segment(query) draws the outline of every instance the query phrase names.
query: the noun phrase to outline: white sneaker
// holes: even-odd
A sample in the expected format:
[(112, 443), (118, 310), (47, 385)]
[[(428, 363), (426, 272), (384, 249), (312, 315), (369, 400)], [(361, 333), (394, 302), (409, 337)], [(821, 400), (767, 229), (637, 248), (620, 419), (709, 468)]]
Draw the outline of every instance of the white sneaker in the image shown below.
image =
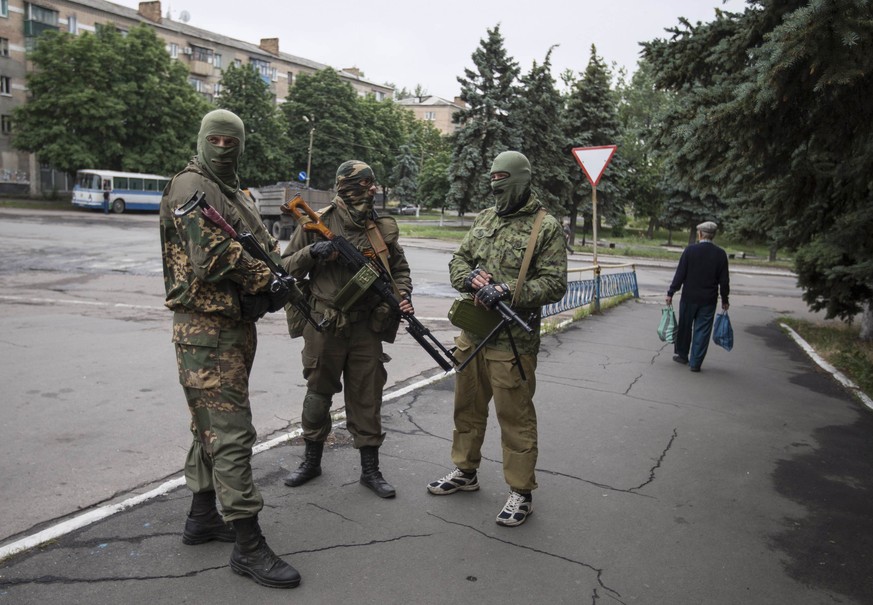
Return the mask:
[(478, 476), (474, 470), (472, 476), (464, 474), (461, 470), (456, 468), (452, 472), (438, 480), (428, 484), (427, 489), (431, 494), (438, 495), (445, 495), (454, 493), (458, 491), (474, 491), (479, 489)]
[(508, 499), (502, 510), (498, 515), (496, 519), (496, 523), (503, 526), (514, 526), (521, 525), (532, 512), (532, 494), (521, 494), (511, 490)]

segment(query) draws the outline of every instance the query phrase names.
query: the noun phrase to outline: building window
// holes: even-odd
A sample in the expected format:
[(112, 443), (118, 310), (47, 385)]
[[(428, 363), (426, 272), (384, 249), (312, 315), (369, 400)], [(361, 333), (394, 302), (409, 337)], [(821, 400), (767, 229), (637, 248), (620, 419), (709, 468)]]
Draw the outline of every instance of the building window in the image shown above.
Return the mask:
[(197, 78), (190, 77), (188, 80), (190, 85), (193, 87), (196, 92), (203, 92), (203, 81)]
[(174, 59), (178, 58), (179, 50), (179, 48), (178, 44), (174, 43), (170, 43), (169, 47), (169, 51), (170, 57)]
[(377, 101), (381, 101), (385, 99), (385, 93), (380, 91), (376, 91), (374, 94)]
[(11, 96), (11, 82), (9, 76), (0, 76), (0, 95)]
[(68, 32), (74, 35), (78, 34), (77, 16), (73, 14), (74, 15), (69, 15), (67, 20), (68, 22)]
[(25, 47), (27, 51), (33, 50), (35, 46), (38, 36), (43, 32), (49, 30), (59, 31), (59, 12), (32, 4), (25, 3), (25, 10), (24, 32), (25, 36)]
[(293, 72), (289, 71), (287, 74), (288, 85), (290, 88), (293, 84), (294, 80), (294, 76)]
[(222, 88), (220, 83), (216, 82), (213, 86), (213, 93), (215, 97), (221, 96), (220, 95), (222, 91)]
[(8, 0), (0, 0), (0, 17), (8, 17)]
[(214, 53), (213, 58), (213, 64), (215, 68), (220, 69), (222, 68), (222, 55), (218, 53)]
[(192, 60), (197, 61), (209, 63), (213, 63), (213, 50), (207, 48), (195, 46), (192, 45)]
[(7, 135), (11, 134), (12, 130), (12, 120), (10, 115), (0, 115), (0, 134)]
[(242, 63), (240, 59), (234, 59), (234, 66), (238, 68), (242, 66)]
[(264, 82), (269, 85), (271, 79), (272, 71), (271, 73), (270, 63), (266, 61), (254, 58), (250, 58), (250, 64), (255, 67)]
[(436, 112), (430, 111), (426, 111), (428, 112), (424, 112), (424, 118), (422, 118), (426, 121), (435, 121), (436, 117)]
[(5, 38), (0, 37), (0, 57), (9, 57), (9, 40)]

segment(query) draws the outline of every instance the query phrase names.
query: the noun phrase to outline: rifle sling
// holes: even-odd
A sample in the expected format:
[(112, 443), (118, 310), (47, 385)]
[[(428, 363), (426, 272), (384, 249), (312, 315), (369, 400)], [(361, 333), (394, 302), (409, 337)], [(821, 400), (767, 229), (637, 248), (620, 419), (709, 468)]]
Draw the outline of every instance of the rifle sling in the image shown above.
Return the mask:
[(527, 272), (532, 258), (537, 237), (542, 223), (547, 212), (542, 206), (538, 211), (532, 229), (516, 284), (516, 288), (510, 306), (515, 307), (520, 292), (525, 281)]
[(377, 225), (372, 221), (368, 220), (366, 224), (366, 234), (374, 250), (389, 276), (396, 297), (400, 300), (402, 296), (393, 279), (388, 260), (387, 246)]

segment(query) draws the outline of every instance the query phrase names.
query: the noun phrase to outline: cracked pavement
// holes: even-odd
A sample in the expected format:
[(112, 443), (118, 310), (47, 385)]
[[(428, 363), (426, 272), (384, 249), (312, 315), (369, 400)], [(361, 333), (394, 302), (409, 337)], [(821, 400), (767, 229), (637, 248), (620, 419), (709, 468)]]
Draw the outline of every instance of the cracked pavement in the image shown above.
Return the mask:
[(671, 360), (672, 350), (654, 335), (661, 309), (655, 304), (629, 302), (543, 338), (535, 397), (539, 420), (538, 490), (534, 491), (534, 514), (519, 528), (504, 528), (493, 522), (508, 494), (502, 476), (498, 425), (492, 413), (483, 451), (479, 491), (432, 497), (424, 485), (451, 470), (452, 377), (388, 401), (382, 409), (387, 437), (381, 452), (381, 470), (398, 491), (397, 499), (381, 500), (358, 483), (359, 460), (341, 423), (323, 457), (323, 476), (292, 490), (281, 479), (300, 462), (304, 447), (296, 440), (254, 456), (255, 478), (267, 501), (260, 522), (271, 547), (302, 572), (302, 586), (290, 591), (266, 589), (232, 573), (227, 565), (231, 544), (182, 545), (180, 535), (191, 496), (184, 487), (0, 563), (0, 603), (43, 603), (61, 596), (64, 603), (173, 603), (253, 600), (260, 603), (506, 603), (807, 604), (872, 602), (873, 514), (869, 500), (873, 483), (873, 416), (809, 360), (776, 326), (774, 311), (752, 306), (731, 306), (737, 345), (730, 354), (712, 345), (701, 373), (694, 374)]

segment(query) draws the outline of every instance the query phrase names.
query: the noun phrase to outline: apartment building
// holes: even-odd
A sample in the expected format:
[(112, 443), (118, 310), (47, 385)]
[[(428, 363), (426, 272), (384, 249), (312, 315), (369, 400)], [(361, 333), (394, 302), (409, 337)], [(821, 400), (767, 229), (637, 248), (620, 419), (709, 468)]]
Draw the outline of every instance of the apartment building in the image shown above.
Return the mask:
[(411, 110), (418, 119), (430, 122), (444, 134), (452, 134), (457, 127), (452, 121), (453, 112), (466, 108), (466, 103), (457, 96), (452, 102), (436, 96), (407, 97), (396, 102), (400, 105)]
[[(173, 20), (163, 15), (161, 1), (140, 2), (137, 10), (102, 0), (40, 0), (33, 2), (18, 0), (0, 0), (0, 187), (27, 183), (32, 194), (43, 190), (67, 190), (69, 186), (64, 175), (55, 174), (49, 167), (39, 166), (32, 154), (15, 151), (11, 145), (11, 134), (14, 128), (12, 112), (15, 107), (26, 102), (26, 74), (29, 67), (26, 56), (40, 34), (47, 30), (65, 31), (75, 35), (94, 31), (101, 26), (113, 26), (123, 33), (138, 24), (145, 24), (154, 28), (172, 58), (182, 62), (188, 67), (190, 84), (207, 99), (213, 100), (221, 94), (220, 80), (224, 69), (231, 65), (254, 65), (278, 103), (284, 102), (290, 88), (301, 74), (311, 74), (329, 66), (312, 60), (281, 52), (279, 38), (266, 38), (255, 44), (194, 27), (181, 20)], [(371, 95), (380, 100), (393, 97), (393, 88), (364, 79), (356, 68), (337, 69), (341, 78), (350, 84), (362, 96)]]

